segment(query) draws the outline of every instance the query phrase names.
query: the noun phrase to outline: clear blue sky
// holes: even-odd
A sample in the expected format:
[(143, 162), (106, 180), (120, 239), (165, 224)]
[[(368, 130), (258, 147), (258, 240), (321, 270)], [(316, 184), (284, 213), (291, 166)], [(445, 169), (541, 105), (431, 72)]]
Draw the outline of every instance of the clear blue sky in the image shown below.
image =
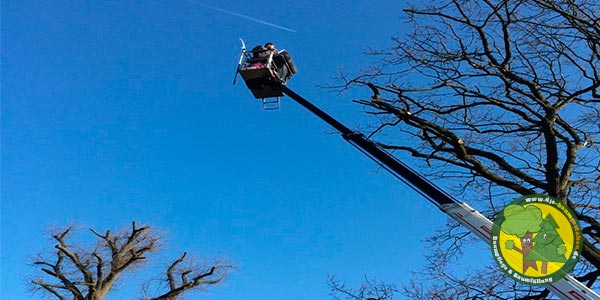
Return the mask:
[[(368, 90), (339, 95), (314, 87), (331, 81), (339, 66), (354, 71), (369, 64), (362, 54), (366, 47), (386, 48), (392, 36), (402, 31), (401, 8), (405, 5), (398, 1), (297, 1), (270, 2), (224, 1), (61, 1), (2, 0), (2, 105), (1, 300), (30, 299), (23, 278), (35, 271), (28, 263), (31, 257), (54, 244), (47, 237), (48, 229), (75, 223), (82, 228), (113, 229), (128, 226), (132, 219), (166, 233), (165, 249), (157, 258), (174, 258), (185, 250), (199, 257), (225, 257), (239, 267), (224, 283), (195, 298), (216, 300), (329, 299), (326, 281), (328, 274), (356, 284), (367, 274), (386, 281), (402, 282), (423, 263), (423, 239), (446, 221), (445, 216), (344, 142), (331, 128), (284, 97), (281, 110), (265, 112), (242, 83), (231, 85), (239, 52), (239, 37), (244, 38), (249, 46), (270, 41), (291, 53), (300, 71), (288, 85), (355, 129), (364, 112), (350, 101), (359, 96), (368, 97)], [(132, 299), (137, 287), (121, 286), (109, 299)], [(233, 12), (278, 25), (273, 26), (227, 12)]]

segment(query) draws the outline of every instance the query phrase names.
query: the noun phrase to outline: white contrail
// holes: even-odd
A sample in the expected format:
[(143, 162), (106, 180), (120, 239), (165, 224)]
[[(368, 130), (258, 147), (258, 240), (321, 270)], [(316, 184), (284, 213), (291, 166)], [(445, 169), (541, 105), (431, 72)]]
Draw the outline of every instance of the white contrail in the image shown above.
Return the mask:
[(213, 6), (200, 2), (192, 0), (187, 0), (188, 2), (218, 11), (243, 18), (252, 21), (262, 24), (270, 26), (291, 32), (296, 32), (296, 30), (295, 30), (275, 24), (271, 23), (258, 19), (238, 13), (217, 7)]

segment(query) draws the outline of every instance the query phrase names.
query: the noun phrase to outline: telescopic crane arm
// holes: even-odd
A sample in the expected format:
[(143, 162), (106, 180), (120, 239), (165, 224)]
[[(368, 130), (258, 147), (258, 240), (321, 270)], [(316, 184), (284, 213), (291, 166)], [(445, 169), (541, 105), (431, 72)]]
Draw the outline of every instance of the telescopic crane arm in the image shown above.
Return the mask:
[[(262, 99), (264, 109), (279, 109), (279, 97), (287, 95), (308, 110), (340, 132), (342, 137), (360, 151), (391, 173), (395, 177), (409, 186), (445, 213), (466, 227), (489, 245), (491, 237), (493, 222), (465, 203), (457, 200), (385, 150), (380, 146), (359, 132), (350, 129), (289, 88), (285, 83), (297, 70), (288, 56), (285, 63), (278, 65), (272, 62), (272, 55), (257, 67), (252, 63), (256, 63), (251, 53), (245, 49), (245, 45), (242, 39), (242, 51), (234, 79), (234, 84), (239, 72), (247, 87), (256, 99)], [(600, 300), (600, 295), (578, 281), (569, 274), (545, 287), (564, 300)], [(280, 74), (289, 74), (283, 79)], [(376, 92), (375, 87), (369, 86)]]
[[(445, 213), (466, 227), (489, 245), (493, 222), (465, 203), (460, 202), (389, 153), (380, 146), (359, 132), (353, 131), (285, 85), (278, 85), (280, 90), (295, 101), (340, 132), (343, 138), (388, 171), (394, 176), (408, 185)], [(600, 300), (600, 296), (592, 290), (568, 274), (567, 276), (545, 287), (562, 299), (567, 300)]]

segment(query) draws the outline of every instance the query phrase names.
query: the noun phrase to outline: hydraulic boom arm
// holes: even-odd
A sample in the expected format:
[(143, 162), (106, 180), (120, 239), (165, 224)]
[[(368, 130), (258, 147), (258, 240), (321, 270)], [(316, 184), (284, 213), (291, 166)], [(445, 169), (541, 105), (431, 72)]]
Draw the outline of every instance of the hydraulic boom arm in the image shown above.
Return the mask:
[[(439, 208), (445, 213), (467, 227), (472, 232), (482, 239), (485, 243), (489, 244), (493, 222), (463, 202), (460, 202), (399, 160), (377, 144), (358, 132), (353, 131), (296, 93), (285, 85), (278, 86), (283, 93), (287, 95), (340, 132), (343, 138), (387, 170), (394, 176), (409, 186)], [(564, 300), (600, 300), (600, 296), (592, 290), (569, 275), (545, 287)]]

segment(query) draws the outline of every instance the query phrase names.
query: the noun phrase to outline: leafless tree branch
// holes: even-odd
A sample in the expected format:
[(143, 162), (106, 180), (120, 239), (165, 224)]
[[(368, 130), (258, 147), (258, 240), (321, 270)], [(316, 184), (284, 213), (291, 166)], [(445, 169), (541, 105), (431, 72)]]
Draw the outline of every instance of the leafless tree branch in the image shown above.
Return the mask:
[[(96, 248), (89, 251), (68, 243), (69, 236), (73, 230), (72, 226), (52, 236), (57, 243), (55, 247), (55, 259), (41, 257), (34, 261), (34, 265), (39, 267), (42, 274), (37, 278), (30, 281), (34, 289), (43, 292), (60, 300), (72, 299), (77, 300), (104, 300), (123, 273), (142, 263), (148, 255), (156, 250), (160, 237), (147, 226), (140, 227), (133, 221), (130, 229), (122, 233), (114, 234), (108, 229), (103, 235), (94, 229), (90, 229), (97, 242)], [(152, 297), (152, 299), (175, 299), (190, 290), (203, 285), (207, 286), (218, 283), (226, 274), (226, 266), (214, 265), (208, 272), (203, 272), (199, 269), (192, 267), (180, 272), (183, 284), (178, 285), (173, 277), (179, 264), (185, 259), (185, 253), (168, 268), (169, 283), (171, 288), (169, 292), (160, 297)], [(197, 274), (188, 282), (187, 276), (193, 272)]]
[[(576, 274), (590, 285), (597, 285), (600, 266), (600, 207), (597, 200), (600, 196), (600, 73), (600, 2), (585, 0), (544, 0), (524, 1), (489, 0), (481, 1), (453, 0), (435, 0), (403, 10), (413, 28), (403, 36), (393, 38), (394, 45), (388, 50), (371, 50), (367, 54), (375, 59), (374, 66), (353, 77), (347, 75), (340, 80), (344, 90), (354, 87), (366, 87), (373, 93), (370, 98), (353, 100), (374, 116), (369, 135), (385, 148), (408, 153), (423, 163), (422, 170), (433, 179), (442, 182), (460, 182), (464, 184), (448, 185), (459, 198), (480, 199), (485, 190), (487, 202), (480, 203), (492, 218), (498, 207), (519, 195), (538, 193), (548, 194), (564, 201), (574, 210), (582, 225), (584, 236), (583, 261), (576, 270)], [(437, 278), (462, 288), (455, 298), (442, 291), (450, 286), (415, 286), (420, 292), (408, 295), (419, 299), (546, 299), (549, 292), (519, 287), (514, 293), (509, 286), (490, 285), (485, 287), (477, 285), (478, 273), (472, 273), (464, 282), (452, 276)], [(433, 252), (439, 257), (455, 248), (453, 238), (465, 239), (460, 233), (450, 229), (432, 242), (446, 245)], [(437, 275), (449, 274), (446, 270), (437, 268)]]

